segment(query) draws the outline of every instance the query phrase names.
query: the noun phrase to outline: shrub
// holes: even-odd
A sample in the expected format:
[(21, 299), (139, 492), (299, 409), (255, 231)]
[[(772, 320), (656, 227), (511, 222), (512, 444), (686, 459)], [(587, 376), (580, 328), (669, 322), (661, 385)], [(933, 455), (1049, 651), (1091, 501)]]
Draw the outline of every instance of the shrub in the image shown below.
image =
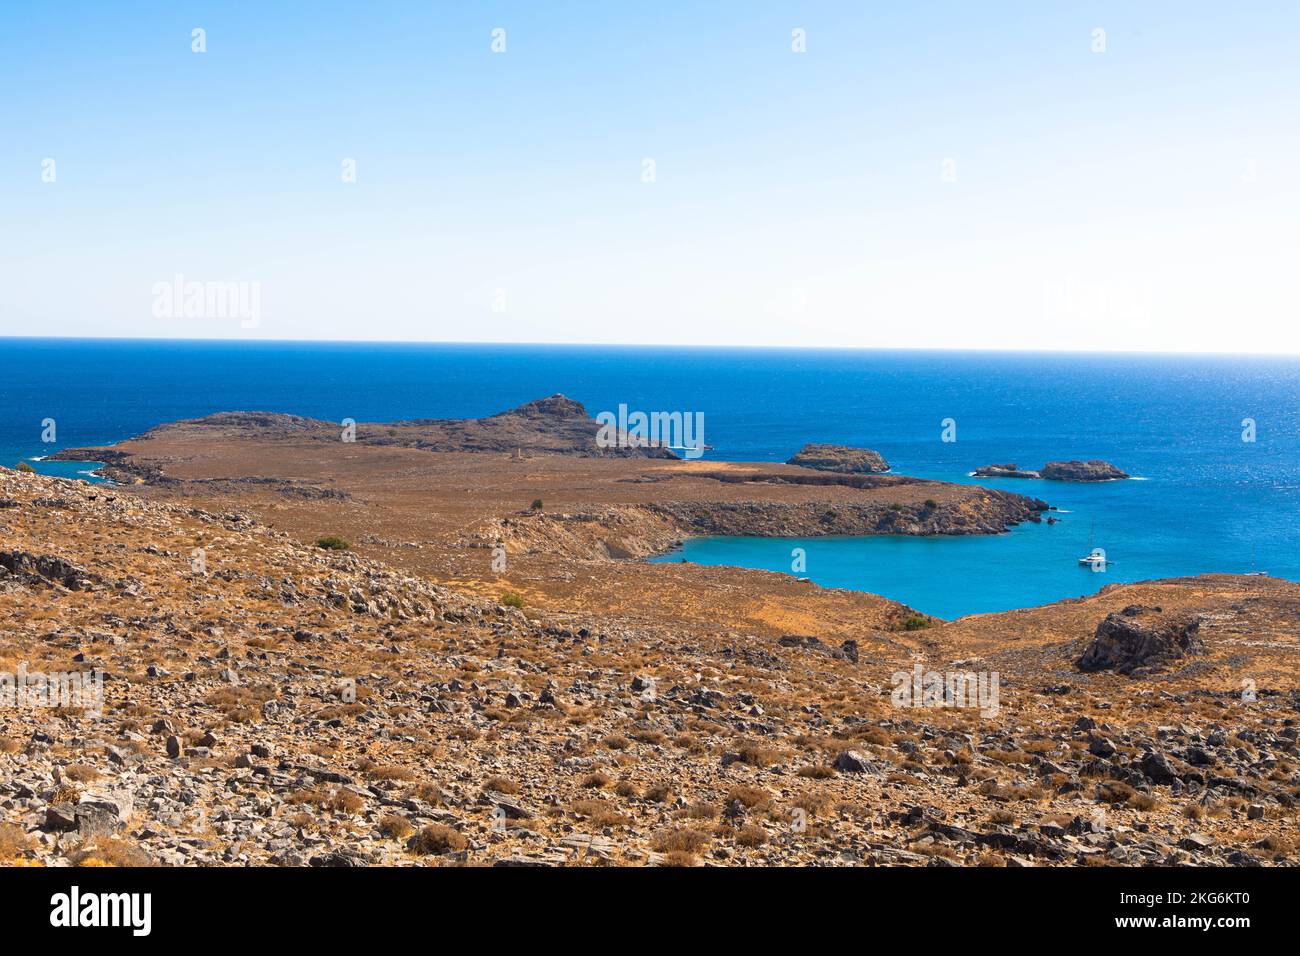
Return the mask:
[(23, 828), (13, 824), (5, 823), (0, 825), (0, 861), (6, 861), (11, 860), (25, 853), (29, 846), (29, 839)]
[(329, 798), (328, 806), (331, 810), (341, 813), (358, 813), (364, 806), (364, 800), (355, 793), (340, 788), (334, 791)]
[(738, 748), (738, 753), (743, 763), (761, 769), (765, 768), (781, 760), (783, 755), (778, 749), (760, 742), (747, 740), (741, 742)]
[(1097, 794), (1098, 801), (1115, 804), (1127, 803), (1137, 792), (1129, 785), (1119, 781), (1108, 781), (1098, 785)]
[(150, 867), (155, 865), (153, 861), (143, 849), (120, 838), (104, 836), (92, 839), (69, 854), (69, 858), (76, 866), (142, 867)]
[(519, 785), (515, 780), (499, 775), (495, 775), (488, 778), (484, 781), (484, 789), (487, 790), (509, 795), (517, 794), (519, 791)]
[(772, 794), (765, 789), (757, 786), (743, 784), (732, 787), (727, 794), (727, 801), (736, 800), (747, 808), (753, 808), (757, 806), (765, 805), (772, 799)]
[(317, 539), (316, 546), (322, 549), (339, 551), (348, 550), (350, 546), (349, 542), (342, 538), (337, 536), (325, 536)]
[(652, 783), (646, 787), (642, 795), (647, 801), (658, 803), (670, 803), (673, 795), (673, 788), (671, 783), (665, 781)]
[(595, 800), (580, 800), (571, 805), (570, 809), (573, 814), (584, 819), (593, 826), (599, 827), (610, 826), (627, 826), (632, 823), (628, 818), (607, 805), (607, 801)]
[(936, 509), (938, 507), (938, 503), (933, 499), (925, 499), (924, 505), (927, 509), (932, 510)]
[(543, 510), (543, 503), (542, 499), (535, 499), (530, 506), (530, 510), (539, 512)]
[(409, 848), (418, 855), (443, 854), (462, 851), (468, 846), (467, 840), (462, 834), (448, 826), (440, 824), (433, 824), (425, 827), (409, 841)]
[(35, 473), (36, 469), (26, 462), (24, 461), (19, 461), (16, 466), (16, 470), (21, 473)]
[(414, 779), (414, 774), (409, 770), (400, 766), (391, 764), (377, 764), (366, 760), (361, 762), (361, 770), (372, 780), (410, 781)]
[(389, 814), (380, 818), (378, 822), (379, 830), (385, 837), (398, 840), (404, 839), (413, 832), (413, 826), (406, 818), (393, 814)]
[(913, 615), (904, 619), (901, 625), (901, 629), (905, 631), (913, 631), (925, 629), (931, 627), (931, 623), (928, 619), (918, 615)]
[(525, 605), (524, 599), (518, 594), (511, 592), (507, 592), (503, 594), (500, 603), (505, 606), (518, 609), (522, 609)]
[(799, 768), (796, 772), (798, 776), (809, 779), (827, 779), (835, 776), (835, 771), (830, 766), (824, 765), (808, 765)]
[(694, 853), (707, 844), (711, 838), (710, 834), (701, 830), (685, 828), (683, 829), (665, 830), (655, 833), (652, 838), (652, 846), (655, 851), (662, 853), (671, 853), (675, 852)]

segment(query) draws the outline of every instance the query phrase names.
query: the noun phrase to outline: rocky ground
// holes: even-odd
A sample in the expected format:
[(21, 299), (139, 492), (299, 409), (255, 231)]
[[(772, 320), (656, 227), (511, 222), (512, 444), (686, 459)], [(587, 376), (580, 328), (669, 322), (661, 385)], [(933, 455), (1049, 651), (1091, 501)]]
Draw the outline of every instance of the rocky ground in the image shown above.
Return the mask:
[[(943, 624), (877, 597), (831, 592), (764, 572), (658, 566), (543, 544), (550, 536), (538, 515), (434, 513), (405, 541), (400, 499), (367, 546), (340, 552), (312, 545), (317, 534), (383, 511), (379, 494), (344, 471), (322, 480), (305, 466), (236, 476), (192, 499), (154, 487), (91, 486), (0, 469), (0, 672), (105, 672), (103, 709), (0, 708), (0, 858), (9, 864), (400, 865), (886, 864), (1015, 866), (1185, 864), (1292, 865), (1300, 784), (1296, 669), (1300, 585), (1263, 578), (1220, 576), (1110, 587), (1090, 598)], [(909, 706), (896, 673), (997, 675), (996, 706)], [(486, 565), (489, 524), (517, 518), (540, 545), (496, 577)], [(288, 474), (323, 497), (286, 496), (282, 483)], [(959, 493), (919, 490), (946, 508)], [(534, 474), (564, 464), (524, 464)]]

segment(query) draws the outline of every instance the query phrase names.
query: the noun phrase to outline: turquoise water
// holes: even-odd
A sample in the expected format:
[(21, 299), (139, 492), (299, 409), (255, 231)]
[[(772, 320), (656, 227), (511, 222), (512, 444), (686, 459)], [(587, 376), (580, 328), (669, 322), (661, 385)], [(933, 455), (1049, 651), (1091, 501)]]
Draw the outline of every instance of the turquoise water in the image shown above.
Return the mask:
[[(1124, 561), (1110, 564), (1103, 573), (1077, 566), (1077, 558), (1090, 551), (1088, 529), (1081, 523), (1069, 521), (1053, 526), (1024, 524), (1001, 536), (968, 536), (918, 537), (897, 536), (782, 539), (760, 538), (699, 538), (688, 541), (683, 548), (657, 560), (746, 567), (786, 572), (809, 578), (822, 586), (867, 591), (901, 600), (919, 610), (943, 618), (1024, 607), (1095, 592), (1106, 583), (1152, 577), (1140, 567), (1159, 563), (1160, 554), (1126, 551)], [(1161, 576), (1202, 571), (1195, 561), (1162, 564)], [(805, 571), (792, 572), (792, 552), (803, 548)]]
[[(804, 541), (696, 540), (682, 554), (693, 561), (790, 570), (790, 548), (807, 549), (807, 576), (823, 585), (870, 590), (944, 617), (1023, 606), (1092, 592), (1106, 582), (1256, 568), (1300, 581), (1300, 361), (1294, 358), (609, 347), (0, 339), (0, 462), (9, 464), (63, 447), (117, 442), (164, 422), (226, 410), (284, 411), (336, 421), (482, 416), (558, 391), (583, 402), (592, 414), (626, 403), (632, 410), (704, 412), (708, 459), (783, 461), (809, 440), (860, 445), (881, 451), (899, 473), (964, 482), (978, 465), (1009, 461), (1036, 468), (1049, 459), (1104, 458), (1147, 480), (1088, 485), (1003, 479), (978, 483), (1039, 496), (1062, 509), (1061, 525), (1027, 525), (997, 537), (919, 539), (873, 538)], [(1114, 561), (1104, 575), (1077, 566), (1095, 523), (1095, 541)], [(77, 477), (84, 464), (36, 462), (39, 470)], [(957, 442), (940, 441), (944, 418), (957, 421)], [(1257, 441), (1242, 442), (1242, 418), (1256, 420)], [(57, 441), (42, 442), (42, 420), (57, 420)]]

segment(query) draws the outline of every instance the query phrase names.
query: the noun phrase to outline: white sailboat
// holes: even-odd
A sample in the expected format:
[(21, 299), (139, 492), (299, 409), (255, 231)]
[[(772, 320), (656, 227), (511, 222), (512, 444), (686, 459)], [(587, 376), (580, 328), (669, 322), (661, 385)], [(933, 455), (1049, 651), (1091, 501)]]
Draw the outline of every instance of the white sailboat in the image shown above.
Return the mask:
[(1087, 555), (1078, 559), (1078, 565), (1088, 567), (1095, 572), (1104, 572), (1109, 564), (1114, 563), (1108, 560), (1104, 548), (1094, 547), (1093, 543), (1095, 534), (1095, 518), (1090, 529), (1090, 550)]

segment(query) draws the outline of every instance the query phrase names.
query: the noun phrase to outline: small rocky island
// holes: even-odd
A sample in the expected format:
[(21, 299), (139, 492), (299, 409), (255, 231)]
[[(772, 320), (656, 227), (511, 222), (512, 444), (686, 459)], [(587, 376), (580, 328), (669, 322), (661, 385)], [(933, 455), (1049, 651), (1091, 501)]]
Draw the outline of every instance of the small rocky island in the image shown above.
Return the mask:
[(1112, 464), (1101, 460), (1090, 460), (1086, 461), (1073, 460), (1047, 462), (1040, 471), (1044, 479), (1061, 481), (1088, 482), (1119, 480), (1126, 479), (1130, 476)]
[(975, 477), (998, 478), (1011, 478), (1038, 479), (1042, 477), (1040, 472), (1026, 469), (1021, 471), (1015, 463), (997, 464), (978, 467), (973, 473)]
[(1085, 461), (1077, 460), (1048, 462), (1039, 470), (1020, 469), (1013, 463), (988, 465), (979, 467), (972, 473), (974, 477), (1040, 479), (1074, 482), (1095, 482), (1127, 479), (1131, 477), (1109, 462), (1094, 459)]
[(787, 464), (820, 470), (854, 474), (881, 474), (890, 471), (889, 463), (877, 452), (873, 450), (840, 445), (808, 443), (804, 445), (797, 454), (788, 460)]

